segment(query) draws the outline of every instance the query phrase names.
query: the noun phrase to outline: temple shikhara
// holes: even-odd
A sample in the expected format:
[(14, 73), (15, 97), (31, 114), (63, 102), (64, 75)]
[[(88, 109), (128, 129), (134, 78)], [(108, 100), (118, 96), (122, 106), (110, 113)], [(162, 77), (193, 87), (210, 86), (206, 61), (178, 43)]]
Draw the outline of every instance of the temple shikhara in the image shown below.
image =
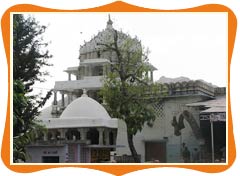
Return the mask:
[[(99, 97), (99, 92), (103, 85), (103, 78), (111, 71), (110, 65), (115, 63), (116, 55), (114, 52), (102, 49), (98, 42), (108, 42), (113, 36), (113, 22), (109, 16), (107, 23), (106, 28), (98, 33), (89, 41), (80, 46), (79, 64), (74, 67), (70, 67), (64, 70), (68, 75), (68, 80), (56, 81), (53, 89), (54, 93), (54, 98), (52, 105), (42, 110), (38, 118), (40, 124), (44, 125), (47, 130), (40, 135), (36, 140), (26, 147), (28, 158), (27, 162), (36, 163), (72, 163), (127, 162), (133, 162), (128, 145), (125, 122), (114, 117), (111, 117), (104, 107), (104, 101), (102, 97)], [(144, 126), (141, 132), (138, 132), (134, 137), (134, 144), (142, 162), (178, 163), (185, 162), (183, 155), (184, 144), (191, 153), (196, 149), (199, 153), (198, 162), (206, 163), (218, 160), (226, 161), (226, 96), (226, 88), (213, 85), (202, 80), (193, 80), (184, 77), (172, 78), (161, 77), (157, 82), (159, 82), (159, 95), (165, 95), (153, 104), (156, 116), (153, 126)], [(153, 82), (153, 73), (156, 68), (148, 62), (149, 66), (149, 73), (148, 71), (149, 82)], [(135, 43), (134, 48), (141, 48), (141, 43), (136, 39), (131, 39)], [(130, 36), (119, 31), (118, 34), (130, 39)], [(190, 161), (194, 162), (194, 156), (190, 155)]]

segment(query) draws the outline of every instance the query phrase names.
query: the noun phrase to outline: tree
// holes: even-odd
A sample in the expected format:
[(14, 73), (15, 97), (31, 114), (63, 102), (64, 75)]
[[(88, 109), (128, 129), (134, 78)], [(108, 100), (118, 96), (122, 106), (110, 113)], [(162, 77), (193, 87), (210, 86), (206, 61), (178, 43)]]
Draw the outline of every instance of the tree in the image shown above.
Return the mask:
[[(34, 140), (35, 140), (36, 135), (37, 136), (42, 133), (41, 132), (45, 130), (43, 126), (38, 125), (38, 121), (33, 118), (34, 116), (38, 114), (38, 110), (37, 112), (38, 107), (33, 107), (27, 96), (25, 95), (26, 93), (24, 90), (24, 86), (22, 82), (18, 80), (14, 80), (13, 83), (13, 161), (17, 163), (19, 159), (25, 161), (26, 157), (27, 157), (25, 151), (25, 146)], [(50, 94), (49, 92), (46, 97), (43, 99), (47, 100), (49, 98)], [(43, 102), (39, 104), (39, 107), (43, 105), (44, 104)]]
[(110, 58), (111, 64), (111, 72), (109, 72), (104, 81), (104, 85), (100, 92), (106, 104), (106, 108), (112, 117), (117, 118), (122, 120), (126, 123), (127, 131), (128, 144), (133, 157), (135, 162), (140, 162), (138, 155), (133, 142), (133, 137), (137, 132), (142, 130), (143, 126), (147, 123), (150, 127), (155, 119), (155, 115), (153, 107), (151, 105), (153, 99), (157, 98), (156, 93), (157, 88), (154, 84), (149, 81), (147, 74), (149, 70), (148, 57), (147, 59), (148, 51), (144, 52), (141, 45), (139, 40), (136, 38), (132, 38), (128, 35), (117, 31), (113, 29), (112, 31), (113, 33), (112, 38), (105, 43), (101, 41), (98, 42), (98, 45), (103, 47), (102, 49), (115, 53), (116, 59)]
[(49, 43), (43, 42), (42, 34), (45, 32), (46, 26), (39, 25), (34, 18), (30, 17), (29, 16), (26, 20), (23, 15), (19, 14), (15, 14), (13, 17), (13, 79), (23, 81), (26, 92), (30, 92), (33, 90), (29, 88), (37, 81), (44, 81), (43, 75), (44, 76), (48, 75), (48, 72), (41, 71), (42, 66), (50, 66), (48, 59), (52, 57), (46, 48)]
[(42, 131), (43, 127), (38, 125), (35, 117), (39, 115), (39, 110), (51, 96), (51, 91), (48, 92), (44, 98), (39, 95), (34, 95), (32, 87), (36, 81), (44, 81), (43, 76), (49, 74), (46, 72), (40, 70), (44, 66), (51, 66), (48, 64), (48, 60), (51, 56), (46, 49), (47, 43), (43, 43), (42, 35), (47, 27), (38, 24), (33, 17), (29, 17), (26, 19), (23, 15), (19, 14), (14, 14), (13, 17), (13, 161), (16, 162), (20, 159), (25, 161), (26, 157), (25, 150), (25, 146), (35, 139), (36, 135)]

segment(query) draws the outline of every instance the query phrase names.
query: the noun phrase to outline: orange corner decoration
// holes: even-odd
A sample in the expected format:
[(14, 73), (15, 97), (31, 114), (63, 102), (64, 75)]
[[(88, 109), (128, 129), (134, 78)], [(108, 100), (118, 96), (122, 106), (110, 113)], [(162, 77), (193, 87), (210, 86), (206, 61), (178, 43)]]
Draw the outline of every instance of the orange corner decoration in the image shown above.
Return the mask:
[[(230, 168), (234, 161), (236, 156), (236, 150), (233, 131), (233, 126), (231, 109), (230, 94), (230, 69), (231, 59), (233, 51), (236, 32), (237, 22), (236, 18), (233, 12), (228, 7), (221, 5), (214, 4), (210, 4), (192, 8), (187, 9), (175, 10), (166, 10), (152, 9), (140, 7), (132, 5), (119, 1), (106, 5), (93, 8), (76, 10), (62, 10), (46, 8), (28, 4), (22, 4), (13, 6), (8, 9), (4, 14), (1, 20), (1, 24), (2, 32), (8, 67), (8, 99), (5, 129), (2, 143), (2, 147), (1, 156), (4, 163), (11, 171), (26, 173), (33, 172), (45, 169), (63, 167), (77, 167), (93, 169), (102, 171), (110, 173), (116, 175), (121, 175), (138, 170), (150, 168), (171, 167), (177, 167), (181, 168), (192, 169), (204, 172), (213, 173), (220, 172)], [(28, 164), (23, 164), (11, 165), (10, 150), (10, 105), (11, 107), (10, 98), (10, 75), (11, 77), (10, 68), (10, 61), (11, 63), (10, 54), (10, 27), (10, 12), (134, 12), (194, 12), (224, 12), (228, 13), (228, 81), (228, 100), (227, 98), (228, 106), (228, 148), (229, 146), (228, 155), (228, 163), (225, 165), (197, 165), (199, 164), (191, 165), (186, 164), (184, 165), (180, 165), (176, 164), (170, 165), (162, 164), (150, 165), (138, 164), (122, 165), (116, 164), (102, 165), (81, 164), (77, 165), (72, 164), (70, 165), (63, 164), (43, 165), (38, 164), (29, 166)]]

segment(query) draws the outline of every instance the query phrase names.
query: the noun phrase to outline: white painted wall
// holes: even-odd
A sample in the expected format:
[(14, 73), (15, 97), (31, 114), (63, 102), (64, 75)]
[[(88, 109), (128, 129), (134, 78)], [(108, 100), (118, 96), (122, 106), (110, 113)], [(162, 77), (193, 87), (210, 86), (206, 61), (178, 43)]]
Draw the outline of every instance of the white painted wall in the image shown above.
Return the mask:
[[(199, 143), (197, 139), (196, 139), (190, 126), (184, 119), (185, 128), (181, 130), (182, 134), (181, 136), (174, 136), (174, 129), (171, 124), (174, 115), (178, 117), (183, 111), (183, 110), (187, 110), (192, 113), (198, 124), (199, 124), (199, 112), (193, 108), (187, 107), (186, 108), (185, 104), (196, 102), (203, 99), (199, 96), (185, 96), (183, 97), (179, 97), (165, 98), (163, 103), (164, 109), (163, 107), (162, 117), (157, 117), (154, 123), (153, 127), (145, 126), (141, 132), (137, 133), (134, 137), (134, 143), (137, 151), (141, 156), (141, 161), (145, 163), (145, 141), (159, 141), (164, 140), (164, 136), (168, 138), (166, 143), (167, 157), (167, 162), (182, 162), (182, 159), (180, 151), (181, 143), (185, 142), (191, 152), (194, 147), (198, 147)], [(126, 129), (126, 125), (123, 121), (119, 121), (118, 133), (117, 140), (117, 145), (123, 145), (127, 147), (121, 147), (117, 148), (117, 155), (130, 154), (130, 150), (128, 148)]]
[(67, 159), (67, 154), (68, 148), (67, 150), (67, 145), (62, 145), (64, 146), (30, 146), (26, 147), (26, 152), (28, 153), (29, 157), (27, 161), (27, 162), (34, 163), (42, 163), (42, 156), (59, 156), (59, 162), (62, 163), (66, 163)]

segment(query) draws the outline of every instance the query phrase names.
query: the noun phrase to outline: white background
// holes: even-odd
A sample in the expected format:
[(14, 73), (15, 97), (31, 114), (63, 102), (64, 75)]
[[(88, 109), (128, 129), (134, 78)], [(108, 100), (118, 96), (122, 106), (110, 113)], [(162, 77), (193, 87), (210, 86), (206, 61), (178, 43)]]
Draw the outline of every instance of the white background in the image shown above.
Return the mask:
[[(224, 67), (225, 58), (224, 48), (227, 44), (223, 42), (226, 38), (223, 36), (225, 28), (223, 29), (225, 23), (220, 20), (213, 20), (217, 24), (212, 26), (211, 19), (203, 25), (211, 24), (211, 29), (216, 30), (214, 34), (215, 38), (208, 41), (206, 45), (213, 41), (218, 52), (209, 53), (207, 48), (212, 47), (211, 52), (215, 47), (208, 45), (208, 47), (204, 48), (205, 45), (194, 46), (185, 44), (185, 47), (192, 50), (188, 56), (182, 55), (187, 51), (178, 50), (170, 51), (158, 58), (169, 57), (159, 64), (155, 57), (160, 55), (160, 53), (154, 53), (156, 50), (152, 44), (157, 42), (148, 42), (149, 37), (154, 41), (154, 37), (146, 36), (150, 34), (143, 31), (143, 34), (131, 25), (126, 25), (124, 18), (111, 13), (116, 28), (137, 36), (141, 39), (143, 44), (151, 49), (150, 61), (160, 70), (155, 75), (155, 79), (158, 79), (162, 75), (171, 77), (182, 76), (187, 76), (193, 79), (203, 79), (219, 86), (225, 86), (226, 80), (226, 67)], [(177, 9), (188, 8), (211, 3), (219, 3), (227, 6), (234, 12), (237, 17), (240, 17), (240, 3), (236, 0), (221, 1), (219, 0), (212, 1), (208, 0), (202, 1), (191, 1), (187, 0), (179, 1), (168, 0), (170, 1), (150, 0), (139, 1), (135, 0), (124, 1), (126, 2), (145, 7), (163, 9)], [(240, 105), (239, 94), (240, 87), (238, 78), (240, 62), (239, 58), (239, 38), (237, 33), (231, 67), (231, 98), (234, 127), (234, 131), (236, 143), (236, 147), (239, 148), (239, 126), (240, 122), (239, 118), (240, 114), (238, 106)], [(113, 2), (109, 0), (101, 0), (103, 1), (92, 0), (88, 2), (77, 0), (57, 0), (45, 1), (29, 0), (28, 3), (39, 5), (45, 7), (60, 9), (77, 9), (93, 7)], [(5, 122), (7, 98), (7, 65), (2, 41), (1, 40), (0, 49), (0, 76), (1, 89), (0, 94), (0, 115), (1, 119), (0, 128), (0, 139), (1, 141)], [(144, 175), (148, 174), (155, 175), (173, 174), (184, 175), (209, 175), (209, 174), (191, 170), (172, 168), (161, 168), (157, 169), (148, 169), (144, 171), (139, 171), (126, 175)], [(60, 169), (54, 169), (28, 174), (26, 175), (65, 175), (70, 173), (74, 175), (82, 173), (86, 175), (100, 175), (101, 172), (77, 168), (64, 168)], [(194, 71), (189, 68), (191, 74), (183, 72), (179, 75), (179, 71), (171, 72), (163, 70), (170, 65), (162, 66), (163, 62), (165, 64), (172, 63), (171, 59), (174, 58), (175, 63), (172, 67), (176, 69), (174, 65), (181, 66), (181, 62), (178, 63), (176, 59), (177, 55), (182, 59), (187, 57), (192, 58), (198, 58), (192, 63), (188, 60), (190, 66), (199, 65), (194, 70)], [(63, 58), (57, 57), (58, 52), (55, 51), (53, 60), (62, 60), (59, 62), (53, 61), (63, 66), (58, 68), (56, 76), (63, 73), (59, 73), (68, 66), (76, 66), (78, 54), (72, 55), (68, 53), (74, 53), (70, 51), (65, 54), (66, 60), (74, 59), (69, 61), (70, 65), (62, 63)], [(79, 44), (83, 44), (83, 40), (88, 41), (95, 32), (88, 31), (81, 27), (71, 31), (77, 31), (79, 34), (73, 42), (74, 46), (68, 48), (79, 49)], [(16, 4), (25, 3), (25, 1), (13, 0), (9, 2), (0, 1), (0, 16), (2, 16), (6, 9)], [(215, 174), (216, 175), (228, 175), (238, 173), (239, 157), (239, 155), (231, 168), (224, 172)], [(207, 31), (202, 28), (200, 36), (194, 38), (194, 41), (206, 42), (209, 36), (213, 36), (213, 32), (209, 35)], [(195, 71), (204, 65), (202, 63), (208, 63), (215, 60), (209, 58), (215, 58), (218, 57), (218, 63), (214, 63), (206, 64), (206, 72), (209, 76), (205, 78), (201, 71)], [(7, 169), (0, 160), (0, 170), (3, 175), (22, 175), (24, 174), (15, 173)], [(100, 20), (98, 19), (99, 26), (96, 30), (102, 30), (106, 24), (106, 14), (103, 14)], [(190, 33), (183, 38), (193, 35), (193, 36), (186, 40), (191, 42), (191, 38), (199, 34), (199, 27), (194, 24), (192, 29), (196, 34), (188, 32)], [(187, 24), (187, 23), (177, 25), (179, 30), (175, 29), (173, 33), (176, 34), (185, 28), (181, 28)], [(161, 38), (165, 37), (170, 40), (169, 45), (173, 46), (173, 41), (175, 45), (177, 42), (173, 40), (171, 43), (171, 35), (162, 35)], [(204, 52), (197, 55), (194, 55), (199, 47), (203, 47)], [(211, 65), (219, 67), (210, 72), (207, 67)], [(193, 24), (197, 17), (188, 18), (185, 22), (189, 21)], [(68, 78), (65, 74), (65, 77), (61, 76), (64, 79), (59, 79), (53, 76), (52, 80), (63, 80)], [(162, 34), (165, 32), (163, 28), (159, 28), (157, 34)], [(145, 22), (143, 17), (139, 20), (133, 23), (139, 26), (138, 21)], [(165, 21), (164, 26), (167, 24), (171, 25), (171, 19), (170, 22)], [(150, 20), (148, 25), (152, 24), (155, 20)], [(152, 30), (156, 29), (160, 25), (155, 25)], [(55, 34), (61, 36), (61, 30)], [(214, 72), (218, 73), (211, 78)], [(82, 21), (81, 24), (86, 24), (86, 22)], [(51, 39), (53, 45), (55, 40)], [(202, 62), (197, 62), (202, 58)], [(163, 48), (160, 41), (159, 45)], [(179, 16), (173, 18), (175, 19), (179, 18)], [(102, 175), (107, 175), (106, 173), (102, 173)], [(73, 20), (72, 20), (74, 24), (77, 23)], [(168, 30), (166, 33), (171, 34)], [(85, 34), (91, 35), (86, 37)], [(130, 22), (133, 17), (128, 20)], [(169, 17), (161, 19), (169, 19)], [(162, 29), (162, 33), (158, 33)], [(206, 55), (206, 51), (210, 55)], [(215, 25), (219, 28), (214, 28)], [(89, 20), (90, 26), (92, 25)], [(192, 73), (198, 73), (195, 75)], [(52, 88), (50, 85), (48, 88)], [(51, 24), (49, 28), (50, 31)]]

